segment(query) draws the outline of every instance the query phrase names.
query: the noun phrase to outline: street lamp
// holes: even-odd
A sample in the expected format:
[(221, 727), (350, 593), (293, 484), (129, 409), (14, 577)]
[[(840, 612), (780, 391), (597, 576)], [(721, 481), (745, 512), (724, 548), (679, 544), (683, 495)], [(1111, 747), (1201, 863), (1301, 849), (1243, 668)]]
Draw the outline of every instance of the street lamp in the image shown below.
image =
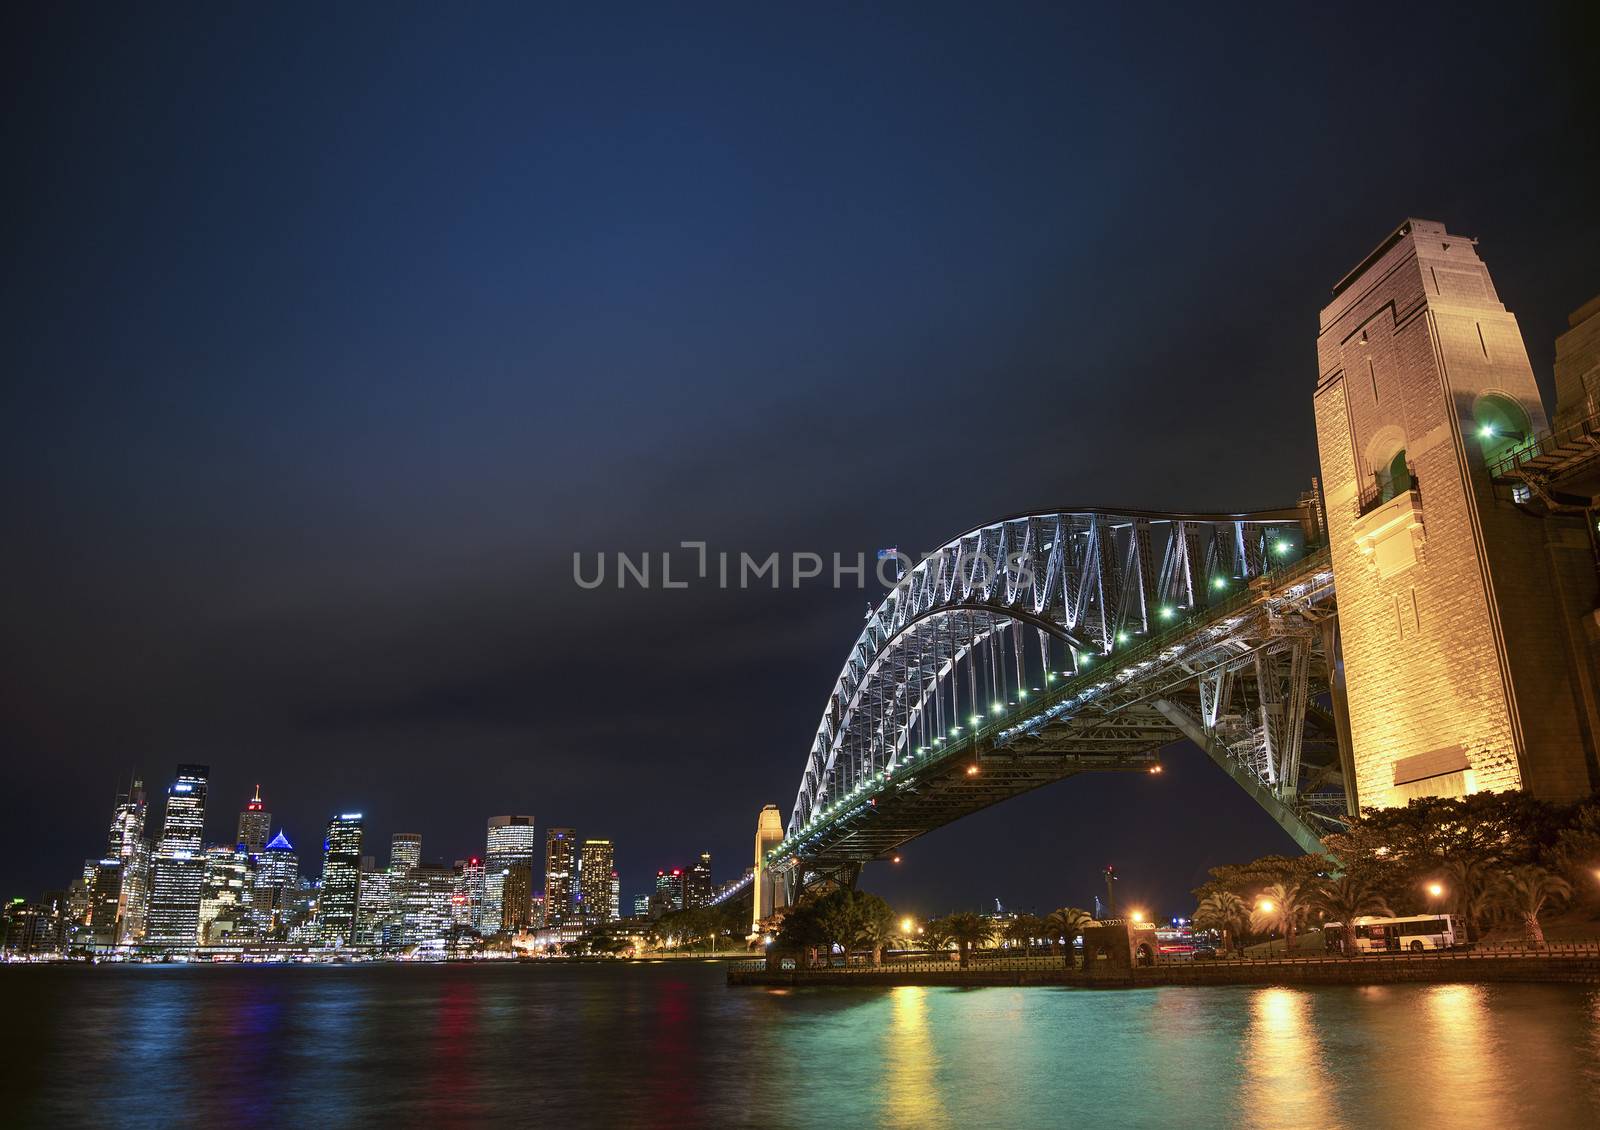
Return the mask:
[(1131, 913), (1131, 918), (1134, 923), (1138, 924), (1144, 922), (1144, 913), (1140, 910), (1133, 910)]
[(1443, 895), (1444, 889), (1441, 883), (1435, 881), (1428, 884), (1427, 890), (1429, 895), (1433, 898), (1438, 898)]
[(908, 936), (912, 933), (915, 927), (914, 920), (908, 916), (902, 919), (900, 924), (902, 933)]
[(1263, 913), (1272, 913), (1275, 908), (1273, 901), (1269, 899), (1260, 899), (1257, 905), (1259, 910)]

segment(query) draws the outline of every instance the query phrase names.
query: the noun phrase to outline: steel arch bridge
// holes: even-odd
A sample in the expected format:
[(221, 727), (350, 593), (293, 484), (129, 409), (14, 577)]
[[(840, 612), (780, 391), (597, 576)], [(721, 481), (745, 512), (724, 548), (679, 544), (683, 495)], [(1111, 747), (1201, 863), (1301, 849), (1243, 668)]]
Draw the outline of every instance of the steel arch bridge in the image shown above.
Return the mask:
[(1199, 745), (1308, 851), (1354, 811), (1348, 748), (1335, 714), (1342, 712), (1332, 572), (1316, 512), (1310, 503), (1292, 509), (1224, 515), (1081, 509), (1020, 514), (966, 531), (908, 569), (866, 621), (829, 696), (809, 752), (785, 837), (767, 856), (767, 866), (788, 886), (854, 881), (861, 866), (923, 833), (1016, 794), (1092, 769), (1158, 771), (1157, 751), (1185, 737)]

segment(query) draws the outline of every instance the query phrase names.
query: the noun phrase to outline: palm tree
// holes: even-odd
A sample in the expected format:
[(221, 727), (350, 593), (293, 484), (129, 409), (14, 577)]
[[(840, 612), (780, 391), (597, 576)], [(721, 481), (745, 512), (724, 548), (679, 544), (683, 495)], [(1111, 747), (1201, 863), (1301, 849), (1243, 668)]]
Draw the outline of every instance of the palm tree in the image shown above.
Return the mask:
[(1335, 879), (1324, 880), (1310, 892), (1309, 907), (1321, 913), (1324, 921), (1335, 921), (1342, 924), (1345, 932), (1340, 942), (1341, 952), (1347, 952), (1346, 947), (1356, 917), (1369, 915), (1390, 916), (1393, 912), (1385, 899), (1378, 893), (1370, 879), (1346, 873)]
[(963, 969), (968, 967), (971, 951), (975, 948), (981, 948), (992, 941), (995, 931), (992, 923), (978, 914), (967, 912), (960, 912), (949, 916), (943, 921), (950, 938), (959, 948), (959, 964)]
[(1249, 923), (1250, 915), (1249, 908), (1242, 898), (1231, 891), (1220, 890), (1208, 893), (1198, 904), (1193, 919), (1193, 925), (1203, 930), (1214, 930), (1221, 934), (1223, 951), (1236, 947)]
[(858, 893), (856, 897), (858, 924), (854, 943), (870, 947), (873, 965), (881, 964), (884, 949), (891, 944), (900, 933), (892, 910), (885, 900), (875, 895)]
[(1066, 960), (1069, 967), (1074, 963), (1074, 943), (1084, 930), (1095, 923), (1093, 916), (1086, 910), (1075, 907), (1062, 907), (1049, 914), (1045, 920), (1045, 929), (1052, 942), (1052, 952), (1058, 952), (1058, 945), (1064, 941)]
[(1496, 888), (1496, 901), (1507, 911), (1522, 919), (1526, 941), (1530, 946), (1541, 947), (1546, 943), (1538, 916), (1548, 901), (1569, 896), (1573, 888), (1565, 879), (1537, 865), (1525, 864), (1509, 868), (1500, 875)]
[(1263, 890), (1250, 917), (1251, 929), (1256, 932), (1279, 931), (1284, 937), (1286, 950), (1291, 948), (1297, 927), (1303, 922), (1310, 908), (1305, 892), (1300, 883), (1292, 881), (1273, 883)]
[(1454, 900), (1455, 910), (1467, 927), (1467, 939), (1474, 942), (1478, 939), (1482, 920), (1491, 909), (1495, 900), (1495, 876), (1478, 855), (1463, 855), (1449, 861), (1445, 866)]

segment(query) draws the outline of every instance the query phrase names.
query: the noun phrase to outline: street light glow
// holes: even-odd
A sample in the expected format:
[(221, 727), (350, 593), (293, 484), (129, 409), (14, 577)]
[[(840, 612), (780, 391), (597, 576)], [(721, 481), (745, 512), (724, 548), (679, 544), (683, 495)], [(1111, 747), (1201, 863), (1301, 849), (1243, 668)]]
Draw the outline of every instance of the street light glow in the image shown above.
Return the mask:
[(1437, 882), (1433, 882), (1428, 885), (1428, 893), (1435, 898), (1441, 896), (1444, 892), (1443, 885)]
[(1263, 899), (1258, 902), (1258, 909), (1264, 913), (1270, 913), (1274, 911), (1276, 905), (1269, 899)]
[(908, 935), (914, 930), (914, 920), (909, 917), (904, 917), (901, 922), (901, 928), (902, 932)]

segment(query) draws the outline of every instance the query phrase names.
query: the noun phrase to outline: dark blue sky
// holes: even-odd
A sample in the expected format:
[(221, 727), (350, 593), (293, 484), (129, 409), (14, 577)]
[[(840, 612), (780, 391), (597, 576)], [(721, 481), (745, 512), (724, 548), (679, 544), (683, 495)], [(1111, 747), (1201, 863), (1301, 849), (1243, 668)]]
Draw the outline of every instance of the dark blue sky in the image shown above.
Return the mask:
[[(544, 11), (512, 7), (37, 6), (11, 13), (0, 47), (0, 134), (10, 203), (0, 214), (0, 617), (0, 895), (63, 885), (101, 842), (118, 777), (136, 766), (159, 788), (180, 760), (210, 761), (218, 839), (257, 780), (293, 840), (312, 846), (329, 812), (364, 808), (372, 835), (419, 829), (432, 858), (480, 851), (484, 817), (508, 809), (618, 840), (625, 892), (706, 847), (727, 875), (747, 864), (759, 805), (791, 806), (805, 749), (866, 602), (859, 591), (581, 593), (569, 580), (573, 551), (665, 549), (686, 538), (751, 552), (927, 547), (1000, 513), (1068, 503), (1233, 509), (1291, 502), (1316, 471), (1311, 413), (1316, 315), (1331, 285), (1407, 214), (1475, 236), (1548, 388), (1553, 336), (1600, 284), (1592, 5), (1462, 8), (1054, 8), (751, 6)], [(898, 874), (866, 881), (921, 912), (998, 897), (1041, 907), (1090, 898), (1098, 865), (1115, 858), (1131, 894), (1174, 908), (1211, 863), (1290, 846), (1265, 816), (1191, 749), (1162, 778), (1071, 780), (917, 843)]]

